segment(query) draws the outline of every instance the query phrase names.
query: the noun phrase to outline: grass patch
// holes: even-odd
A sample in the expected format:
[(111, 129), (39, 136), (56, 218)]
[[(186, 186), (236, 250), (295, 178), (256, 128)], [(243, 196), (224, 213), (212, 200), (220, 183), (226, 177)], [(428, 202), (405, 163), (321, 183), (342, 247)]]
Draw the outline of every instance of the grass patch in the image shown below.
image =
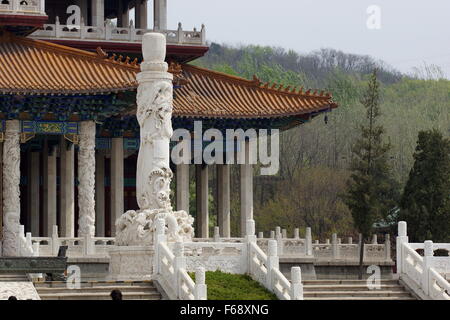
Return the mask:
[[(218, 271), (213, 272), (206, 272), (207, 295), (209, 300), (277, 300), (276, 296), (247, 275), (241, 275), (229, 274)], [(195, 280), (195, 274), (190, 272), (190, 276)]]

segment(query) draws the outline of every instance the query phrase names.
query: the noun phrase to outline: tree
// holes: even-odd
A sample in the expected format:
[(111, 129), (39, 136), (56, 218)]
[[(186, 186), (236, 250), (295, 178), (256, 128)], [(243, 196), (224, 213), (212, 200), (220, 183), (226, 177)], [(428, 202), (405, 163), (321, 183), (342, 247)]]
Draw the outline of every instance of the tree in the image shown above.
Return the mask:
[(414, 164), (405, 187), (400, 204), (400, 211), (399, 218), (408, 222), (408, 234), (413, 241), (418, 241), (431, 240), (439, 242), (448, 242), (450, 239), (450, 139), (446, 139), (438, 130), (419, 131), (417, 146), (414, 155)]
[(360, 258), (360, 271), (359, 278), (362, 279), (363, 267), (364, 240), (370, 235), (374, 223), (381, 219), (385, 218), (390, 209), (395, 205), (396, 195), (395, 189), (396, 183), (393, 181), (388, 162), (388, 153), (391, 147), (389, 143), (384, 143), (383, 138), (384, 128), (377, 122), (380, 116), (380, 108), (379, 83), (377, 79), (377, 72), (375, 69), (369, 81), (367, 90), (365, 93), (361, 102), (367, 110), (366, 119), (365, 123), (360, 127), (360, 136), (353, 145), (352, 152), (353, 159), (350, 168), (352, 173), (347, 183), (347, 189), (344, 197), (344, 201), (350, 210), (356, 227), (361, 235)]

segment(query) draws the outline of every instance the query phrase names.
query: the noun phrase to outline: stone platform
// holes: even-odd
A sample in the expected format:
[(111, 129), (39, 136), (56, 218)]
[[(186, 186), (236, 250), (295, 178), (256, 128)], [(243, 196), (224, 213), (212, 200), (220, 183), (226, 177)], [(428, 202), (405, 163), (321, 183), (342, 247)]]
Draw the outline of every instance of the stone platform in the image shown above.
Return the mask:
[(109, 275), (108, 279), (120, 281), (123, 280), (149, 280), (152, 278), (153, 270), (153, 266), (154, 250), (153, 246), (124, 246), (122, 247), (117, 247), (109, 251), (110, 258), (109, 269)]

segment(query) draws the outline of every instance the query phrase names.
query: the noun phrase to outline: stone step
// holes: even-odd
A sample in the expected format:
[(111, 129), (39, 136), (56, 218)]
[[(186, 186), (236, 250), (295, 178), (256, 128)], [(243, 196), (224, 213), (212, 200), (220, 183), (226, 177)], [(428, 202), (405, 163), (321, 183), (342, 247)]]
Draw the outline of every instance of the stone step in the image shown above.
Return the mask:
[(310, 292), (304, 292), (304, 297), (397, 297), (412, 296), (409, 292), (404, 291), (402, 292), (396, 291), (372, 290), (370, 291), (332, 291)]
[(42, 287), (36, 288), (40, 293), (44, 294), (48, 294), (53, 293), (51, 294), (66, 293), (71, 292), (79, 294), (84, 293), (105, 293), (105, 292), (109, 293), (115, 289), (119, 290), (123, 293), (135, 292), (137, 291), (149, 293), (159, 293), (155, 287), (144, 286), (140, 287), (126, 286), (120, 286), (108, 287), (100, 286), (98, 287), (89, 287), (77, 289), (59, 288), (52, 288)]
[(389, 291), (403, 291), (405, 290), (402, 286), (394, 284), (395, 285), (380, 285), (380, 289), (376, 289), (370, 290), (367, 285), (304, 285), (304, 292), (311, 292), (332, 291), (369, 291), (367, 290), (374, 291), (386, 290)]
[[(331, 280), (325, 279), (327, 280), (304, 280), (302, 283), (305, 285), (366, 285), (368, 281), (364, 280), (351, 280), (347, 279), (337, 280)], [(383, 285), (394, 285), (399, 284), (398, 280), (380, 280), (380, 284)]]
[(389, 301), (412, 300), (416, 300), (416, 299), (410, 296), (411, 297), (336, 297), (332, 298), (324, 297), (305, 297), (305, 300), (312, 301), (336, 300), (341, 301), (363, 301), (361, 300), (367, 301), (371, 300), (384, 301)]
[(325, 280), (309, 280), (303, 281), (304, 289), (304, 299), (307, 300), (416, 300), (414, 296), (401, 285), (398, 280), (381, 280), (380, 283), (381, 288), (370, 290), (366, 280), (336, 280), (329, 279)]
[(111, 300), (110, 294), (112, 290), (116, 289), (121, 291), (124, 300), (161, 300), (161, 295), (157, 290), (152, 281), (89, 281), (80, 283), (80, 289), (68, 289), (65, 281), (54, 281), (52, 282), (35, 282), (34, 285), (42, 300)]
[[(110, 292), (98, 293), (73, 293), (75, 292), (64, 293), (50, 294), (42, 293), (38, 290), (39, 295), (42, 300), (111, 300)], [(159, 293), (137, 292), (122, 292), (123, 300), (161, 300), (161, 296)]]
[(24, 274), (0, 274), (0, 282), (27, 282), (29, 281), (28, 277)]
[[(113, 281), (89, 281), (87, 282), (80, 282), (81, 288), (103, 287), (114, 288), (118, 286), (135, 287), (146, 287), (153, 286), (153, 281), (117, 281), (119, 282)], [(53, 281), (51, 282), (35, 282), (34, 284), (36, 288), (66, 288), (68, 284), (64, 281)]]

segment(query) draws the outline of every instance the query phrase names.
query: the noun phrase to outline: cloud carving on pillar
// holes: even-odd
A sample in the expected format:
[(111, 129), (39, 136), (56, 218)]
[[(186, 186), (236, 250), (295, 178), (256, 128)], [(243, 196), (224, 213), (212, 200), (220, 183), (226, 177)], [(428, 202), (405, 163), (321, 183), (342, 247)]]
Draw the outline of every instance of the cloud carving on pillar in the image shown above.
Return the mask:
[(169, 167), (168, 151), (170, 139), (173, 133), (171, 121), (173, 99), (172, 101), (173, 89), (171, 83), (161, 81), (159, 82), (146, 83), (138, 88), (137, 103), (138, 107), (137, 112), (137, 118), (140, 126), (141, 134), (141, 141), (137, 167), (137, 200), (139, 207), (143, 210), (154, 208), (165, 208), (170, 209), (170, 182), (172, 177), (172, 173)]
[(192, 227), (194, 220), (189, 214), (184, 211), (177, 211), (173, 212), (155, 209), (153, 210), (133, 211), (135, 210), (128, 211), (119, 218), (116, 223), (116, 230), (117, 234), (115, 243), (119, 246), (129, 246), (152, 245), (154, 240), (153, 236), (156, 229), (156, 222), (162, 217), (166, 223), (166, 233), (169, 241), (173, 242), (180, 241), (191, 241), (194, 233), (194, 228)]

